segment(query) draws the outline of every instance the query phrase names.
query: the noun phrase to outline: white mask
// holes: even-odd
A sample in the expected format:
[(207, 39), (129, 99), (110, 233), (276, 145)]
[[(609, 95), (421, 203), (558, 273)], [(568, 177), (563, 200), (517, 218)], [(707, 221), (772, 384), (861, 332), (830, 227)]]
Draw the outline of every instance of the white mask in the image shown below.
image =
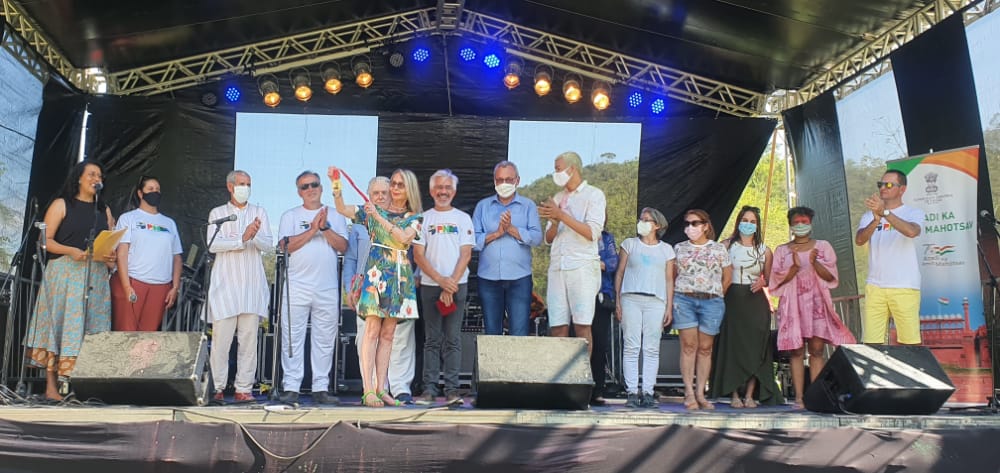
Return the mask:
[(552, 177), (553, 181), (556, 185), (560, 187), (564, 187), (568, 182), (570, 180), (570, 176), (566, 169), (562, 171), (559, 171), (554, 173)]
[(684, 231), (686, 236), (691, 240), (695, 240), (699, 239), (702, 235), (704, 231), (704, 225), (697, 225), (695, 226), (687, 226)]
[(653, 228), (652, 222), (644, 221), (638, 221), (636, 228), (639, 235), (644, 237), (648, 235), (652, 232)]
[(236, 202), (240, 204), (245, 204), (249, 200), (251, 192), (250, 186), (246, 185), (234, 185), (233, 197)]
[(516, 185), (511, 183), (502, 183), (495, 186), (495, 189), (500, 198), (507, 198), (514, 194), (516, 190)]

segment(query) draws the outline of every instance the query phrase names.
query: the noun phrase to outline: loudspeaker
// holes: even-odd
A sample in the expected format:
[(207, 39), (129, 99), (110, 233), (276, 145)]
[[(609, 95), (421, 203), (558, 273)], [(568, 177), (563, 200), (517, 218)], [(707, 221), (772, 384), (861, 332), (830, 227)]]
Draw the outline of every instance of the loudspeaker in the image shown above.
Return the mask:
[(477, 339), (476, 364), (477, 407), (490, 408), (573, 409), (587, 409), (594, 384), (590, 367), (586, 340), (576, 338), (525, 337), (479, 335)]
[[(659, 364), (657, 375), (656, 387), (683, 387), (683, 383), (680, 368), (680, 345), (679, 336), (664, 333), (660, 339)], [(640, 364), (642, 354), (640, 352)]]
[(871, 346), (858, 344), (839, 346), (818, 376), (804, 393), (804, 403), (806, 408), (814, 412), (894, 415), (903, 414), (915, 414), (928, 415), (937, 412), (956, 389), (929, 349), (921, 346)]
[(110, 404), (161, 405), (206, 405), (213, 387), (208, 360), (207, 338), (200, 332), (106, 332), (97, 334), (86, 335), (71, 378), (71, 385), (79, 400), (97, 399)]

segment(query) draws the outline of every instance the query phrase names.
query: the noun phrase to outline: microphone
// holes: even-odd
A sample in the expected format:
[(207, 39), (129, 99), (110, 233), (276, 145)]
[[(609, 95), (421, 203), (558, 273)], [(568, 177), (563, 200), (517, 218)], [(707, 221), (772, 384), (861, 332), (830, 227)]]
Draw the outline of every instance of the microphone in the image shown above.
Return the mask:
[(40, 239), (42, 252), (47, 252), (47, 226), (45, 222), (35, 222), (34, 226), (39, 229), (40, 235)]
[(989, 222), (995, 225), (1000, 223), (988, 210), (983, 209), (979, 212), (979, 216), (984, 220)]
[(236, 214), (231, 214), (231, 215), (214, 220), (209, 222), (209, 225), (219, 225), (223, 223), (234, 221), (238, 218)]
[(99, 192), (104, 188), (103, 183), (99, 182), (97, 182), (96, 184), (95, 182), (94, 188), (95, 192)]

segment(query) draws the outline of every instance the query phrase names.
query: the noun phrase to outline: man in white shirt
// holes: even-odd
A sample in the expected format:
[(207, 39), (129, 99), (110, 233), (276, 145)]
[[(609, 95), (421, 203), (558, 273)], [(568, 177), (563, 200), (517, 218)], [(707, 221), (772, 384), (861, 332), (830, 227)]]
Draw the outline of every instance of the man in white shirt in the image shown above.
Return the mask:
[(263, 208), (249, 203), (251, 178), (245, 171), (235, 170), (226, 175), (227, 188), (231, 196), (230, 201), (212, 210), (209, 215), (210, 222), (230, 217), (236, 218), (220, 224), (218, 235), (211, 241), (216, 226), (209, 224), (205, 238), (212, 243), (208, 251), (216, 255), (212, 269), (208, 300), (208, 321), (213, 324), (212, 337), (211, 367), (216, 390), (213, 400), (221, 403), (228, 376), (230, 347), (235, 333), (238, 344), (234, 402), (254, 402), (251, 392), (255, 378), (257, 363), (257, 336), (260, 319), (266, 317), (269, 300), (269, 290), (260, 252), (273, 248), (273, 241), (266, 212)]
[(604, 225), (606, 201), (604, 193), (586, 182), (582, 176), (582, 160), (576, 152), (565, 152), (556, 157), (553, 181), (562, 188), (554, 197), (541, 204), (538, 209), (540, 217), (548, 220), (544, 237), (546, 243), (551, 244), (550, 263), (548, 274), (547, 300), (550, 336), (568, 336), (570, 321), (574, 326), (575, 336), (588, 340), (588, 354), (592, 344), (591, 324), (593, 320), (597, 293), (600, 289), (601, 279), (598, 245)]
[(328, 393), (333, 354), (337, 338), (340, 313), (338, 266), (338, 255), (347, 249), (347, 226), (343, 217), (322, 204), (322, 185), (318, 173), (306, 170), (296, 178), (296, 186), (303, 205), (288, 210), (282, 215), (279, 225), (279, 247), (288, 253), (286, 285), (280, 289), (288, 300), (281, 303), (279, 324), (283, 343), (291, 343), (280, 350), (283, 370), (283, 392), (279, 399), (286, 403), (297, 403), (304, 372), (304, 355), (303, 351), (307, 325), (311, 325), (310, 348), (312, 375), (312, 401), (318, 404), (336, 404), (340, 401)]
[(869, 243), (869, 255), (868, 274), (865, 291), (865, 313), (863, 319), (863, 344), (885, 344), (888, 333), (888, 323), (890, 316), (896, 325), (898, 343), (917, 345), (921, 343), (919, 312), (920, 300), (920, 273), (915, 238), (920, 235), (925, 216), (921, 209), (904, 205), (901, 200), (907, 185), (906, 175), (900, 171), (890, 170), (885, 173), (877, 183), (879, 191), (865, 200), (865, 205), (869, 210), (861, 217), (854, 242), (859, 246)]
[(468, 214), (451, 206), (457, 189), (458, 179), (450, 170), (439, 170), (430, 177), (430, 193), (435, 203), (434, 208), (424, 212), (424, 221), (421, 238), (414, 240), (414, 260), (422, 272), (420, 289), (425, 333), (423, 368), (424, 391), (420, 398), (420, 403), (432, 403), (437, 395), (437, 386), (443, 358), (446, 404), (462, 403), (458, 390), (461, 361), (461, 331), (467, 296), (468, 265), (475, 242), (472, 220)]

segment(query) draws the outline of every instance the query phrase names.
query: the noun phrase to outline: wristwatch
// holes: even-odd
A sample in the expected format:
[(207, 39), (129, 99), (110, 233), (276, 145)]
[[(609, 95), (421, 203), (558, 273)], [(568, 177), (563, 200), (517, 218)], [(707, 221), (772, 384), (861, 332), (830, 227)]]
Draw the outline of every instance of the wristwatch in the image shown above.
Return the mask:
[(319, 228), (319, 231), (323, 232), (328, 230), (331, 228), (328, 226), (324, 226)]
[(884, 217), (888, 217), (890, 214), (890, 210), (888, 209), (884, 209), (882, 212), (882, 216)]

